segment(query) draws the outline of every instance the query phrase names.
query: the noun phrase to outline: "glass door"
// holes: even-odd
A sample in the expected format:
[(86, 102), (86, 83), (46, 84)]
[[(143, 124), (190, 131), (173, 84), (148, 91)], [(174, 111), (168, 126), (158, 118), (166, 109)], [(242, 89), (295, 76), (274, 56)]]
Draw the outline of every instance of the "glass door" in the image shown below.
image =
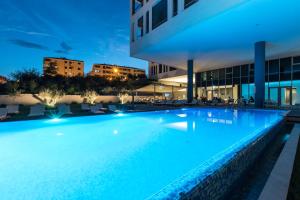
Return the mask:
[(292, 87), (282, 87), (280, 93), (281, 91), (281, 106), (288, 106), (292, 105), (293, 93), (294, 92)]
[(292, 105), (293, 101), (293, 97), (295, 92), (293, 88), (291, 87), (269, 87), (269, 99), (268, 104), (271, 105), (285, 106), (289, 106)]
[(270, 87), (269, 90), (269, 100), (268, 104), (275, 105), (279, 105), (279, 88), (277, 87)]

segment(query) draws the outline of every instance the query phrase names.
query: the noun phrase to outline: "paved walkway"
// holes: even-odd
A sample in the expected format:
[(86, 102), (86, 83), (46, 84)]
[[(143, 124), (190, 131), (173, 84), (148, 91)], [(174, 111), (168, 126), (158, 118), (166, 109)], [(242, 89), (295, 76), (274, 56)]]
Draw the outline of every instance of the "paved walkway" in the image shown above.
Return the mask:
[(300, 130), (300, 124), (296, 124), (294, 128), (291, 133), (290, 137), (287, 142), (278, 159), (265, 186), (259, 198), (259, 200), (286, 200), (289, 188), (289, 186), (293, 170), (294, 163), (296, 155), (299, 138)]

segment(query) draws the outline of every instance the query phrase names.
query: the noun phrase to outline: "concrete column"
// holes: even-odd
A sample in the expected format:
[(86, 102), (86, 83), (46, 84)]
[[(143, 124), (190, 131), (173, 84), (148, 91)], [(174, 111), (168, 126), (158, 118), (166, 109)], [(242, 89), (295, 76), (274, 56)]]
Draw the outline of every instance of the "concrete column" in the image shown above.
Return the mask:
[(258, 108), (262, 108), (264, 107), (265, 95), (265, 49), (266, 43), (263, 41), (255, 43), (255, 65), (254, 69), (255, 89), (255, 106)]
[(189, 103), (192, 102), (193, 98), (193, 75), (194, 61), (192, 60), (188, 60), (187, 65), (188, 70), (187, 71), (188, 78), (187, 91), (187, 99)]

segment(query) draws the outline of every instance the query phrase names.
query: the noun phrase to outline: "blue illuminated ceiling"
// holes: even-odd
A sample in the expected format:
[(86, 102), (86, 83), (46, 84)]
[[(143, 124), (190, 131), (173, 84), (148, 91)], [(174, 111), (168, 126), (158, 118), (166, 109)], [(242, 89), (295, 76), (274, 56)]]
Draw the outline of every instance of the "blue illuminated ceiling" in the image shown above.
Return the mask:
[[(187, 59), (194, 59), (196, 64), (196, 71), (202, 71), (232, 65), (252, 62), (254, 57), (254, 43), (263, 40), (267, 42), (267, 57), (270, 58), (280, 57), (288, 55), (300, 55), (300, 0), (247, 0), (227, 10), (212, 17), (200, 21), (194, 25), (184, 30), (180, 28), (187, 20), (184, 15), (192, 17), (201, 14), (201, 10), (197, 6), (193, 6), (179, 16), (166, 23), (159, 29), (154, 31), (143, 39), (151, 41), (151, 36), (155, 43), (150, 42), (136, 53), (133, 56), (148, 60), (185, 68)], [(168, 33), (167, 29), (172, 29), (172, 34)]]

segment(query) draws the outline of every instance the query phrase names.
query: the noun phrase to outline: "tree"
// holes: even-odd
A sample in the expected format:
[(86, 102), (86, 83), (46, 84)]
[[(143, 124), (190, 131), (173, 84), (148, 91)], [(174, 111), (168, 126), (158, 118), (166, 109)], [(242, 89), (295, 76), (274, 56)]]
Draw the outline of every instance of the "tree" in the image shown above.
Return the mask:
[(90, 90), (87, 90), (82, 93), (82, 97), (84, 98), (87, 103), (91, 104), (95, 104), (95, 102), (98, 96), (98, 93), (94, 91)]
[(44, 104), (48, 106), (53, 107), (57, 104), (58, 100), (64, 96), (64, 92), (60, 90), (52, 89), (44, 89), (41, 91), (40, 92), (38, 96), (42, 99)]
[(125, 104), (127, 102), (125, 102), (127, 99), (129, 95), (128, 96), (128, 91), (126, 89), (123, 89), (119, 92), (118, 96), (120, 100), (121, 104)]
[(22, 92), (19, 90), (19, 86), (18, 82), (14, 81), (8, 81), (5, 85), (7, 93), (10, 95), (14, 96), (19, 94), (20, 93)]
[(47, 68), (46, 66), (46, 69), (44, 71), (44, 76), (56, 76), (57, 75), (57, 71), (56, 64), (52, 62), (51, 62)]
[(33, 69), (25, 69), (22, 71), (17, 71), (11, 74), (12, 79), (14, 82), (18, 82), (18, 90), (22, 90), (20, 91), (25, 92), (33, 93), (37, 92), (39, 86), (40, 78), (40, 74), (36, 69), (32, 68)]

